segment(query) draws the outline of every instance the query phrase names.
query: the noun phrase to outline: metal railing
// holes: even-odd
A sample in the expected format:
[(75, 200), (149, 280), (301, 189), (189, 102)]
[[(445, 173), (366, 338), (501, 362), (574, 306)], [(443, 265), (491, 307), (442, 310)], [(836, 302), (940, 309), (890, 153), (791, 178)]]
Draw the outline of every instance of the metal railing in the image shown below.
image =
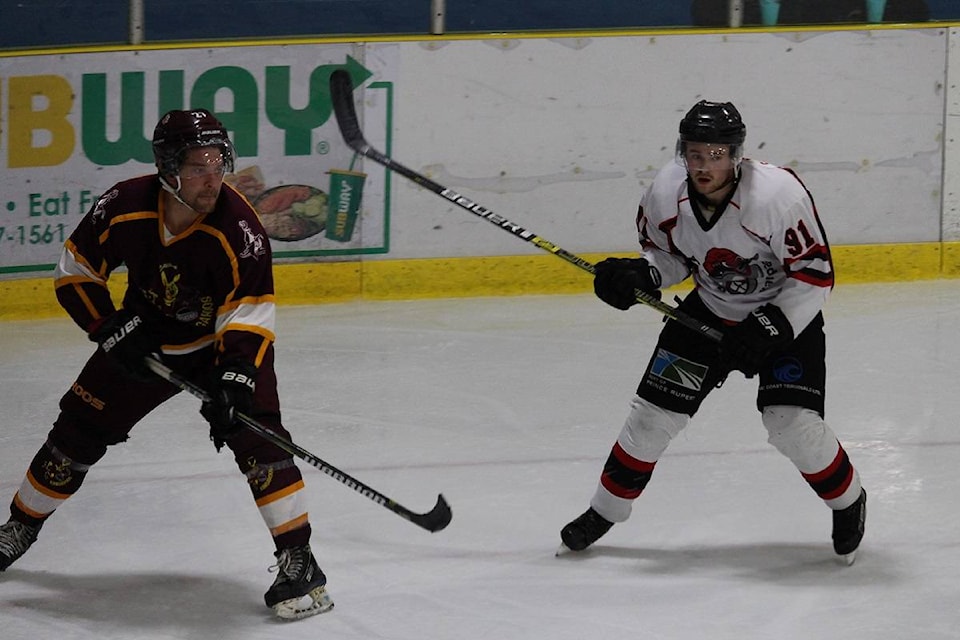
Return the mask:
[[(151, 42), (317, 36), (444, 35), (454, 33), (530, 31), (661, 29), (681, 27), (737, 28), (744, 26), (781, 26), (789, 24), (825, 24), (833, 22), (875, 23), (890, 20), (897, 22), (960, 20), (960, 14), (953, 16), (955, 0), (857, 0), (855, 12), (848, 3), (808, 2), (802, 0), (676, 0), (670, 3), (635, 3), (611, 0), (596, 3), (588, 13), (578, 10), (586, 4), (581, 0), (530, 0), (507, 14), (477, 0), (357, 0), (279, 0), (275, 3), (235, 2), (234, 9), (209, 22), (201, 24), (172, 17), (173, 0), (108, 0), (67, 3), (63, 19), (49, 19), (52, 8), (61, 4), (55, 0), (39, 0), (30, 3), (0, 0), (0, 49), (95, 44), (145, 44)], [(905, 8), (928, 6), (929, 17), (918, 17), (917, 10)]]

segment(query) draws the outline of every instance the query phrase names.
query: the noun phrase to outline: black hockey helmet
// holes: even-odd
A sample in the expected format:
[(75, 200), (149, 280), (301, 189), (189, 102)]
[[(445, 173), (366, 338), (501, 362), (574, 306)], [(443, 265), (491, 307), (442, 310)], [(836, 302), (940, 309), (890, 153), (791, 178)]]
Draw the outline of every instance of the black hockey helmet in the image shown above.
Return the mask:
[(702, 100), (692, 107), (681, 121), (679, 126), (680, 142), (690, 141), (719, 144), (742, 145), (745, 139), (746, 129), (740, 114), (734, 105), (729, 102), (718, 103)]
[(220, 121), (204, 108), (192, 110), (172, 110), (165, 114), (156, 125), (153, 136), (152, 145), (156, 165), (161, 175), (169, 175), (178, 173), (186, 151), (191, 148), (209, 146), (220, 147), (223, 156), (225, 172), (233, 173), (234, 161), (234, 149), (226, 130)]

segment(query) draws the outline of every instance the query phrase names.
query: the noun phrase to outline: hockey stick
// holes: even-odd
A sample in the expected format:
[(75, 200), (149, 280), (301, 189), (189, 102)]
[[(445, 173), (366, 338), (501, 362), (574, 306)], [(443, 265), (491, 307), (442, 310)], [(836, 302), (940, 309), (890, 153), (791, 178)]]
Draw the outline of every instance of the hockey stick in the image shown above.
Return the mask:
[[(390, 158), (371, 146), (365, 139), (359, 123), (354, 104), (352, 79), (348, 71), (338, 68), (330, 76), (330, 89), (334, 112), (342, 135), (347, 145), (360, 154), (405, 177), (451, 202), (526, 241), (565, 260), (589, 273), (595, 273), (595, 266), (586, 260), (525, 229), (477, 203)], [(703, 323), (645, 291), (636, 288), (634, 293), (638, 301), (660, 312), (667, 317), (718, 342), (722, 339), (723, 335), (720, 331)]]
[[(441, 493), (438, 497), (436, 504), (431, 511), (421, 514), (413, 512), (369, 486), (326, 462), (246, 415), (241, 413), (236, 416), (243, 426), (287, 452), (303, 460), (329, 476), (418, 526), (431, 532), (441, 531), (450, 523), (452, 516), (451, 509)], [(208, 402), (211, 398), (205, 390), (176, 373), (153, 356), (146, 358), (147, 364), (153, 372), (182, 390), (188, 392), (204, 402)]]

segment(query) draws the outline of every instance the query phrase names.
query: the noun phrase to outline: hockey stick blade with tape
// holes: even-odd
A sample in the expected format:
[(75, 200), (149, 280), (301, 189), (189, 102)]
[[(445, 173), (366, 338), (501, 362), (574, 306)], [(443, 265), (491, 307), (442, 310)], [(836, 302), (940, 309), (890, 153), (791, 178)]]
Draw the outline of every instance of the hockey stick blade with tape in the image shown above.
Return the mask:
[[(594, 265), (586, 260), (521, 227), (481, 205), (407, 167), (378, 151), (365, 140), (356, 112), (353, 94), (353, 83), (349, 72), (344, 69), (337, 69), (330, 76), (331, 99), (338, 126), (346, 144), (359, 154), (399, 174), (451, 202), (524, 240), (592, 274), (596, 271)], [(636, 288), (635, 295), (638, 301), (658, 311), (667, 317), (717, 342), (723, 338), (722, 333), (646, 292)]]
[[(236, 418), (245, 428), (259, 435), (288, 453), (301, 459), (341, 483), (418, 526), (431, 532), (440, 531), (448, 525), (452, 518), (452, 511), (441, 493), (434, 507), (428, 512), (422, 514), (413, 512), (369, 486), (326, 462), (284, 437), (276, 433), (245, 414), (239, 413)], [(180, 389), (189, 393), (204, 402), (209, 401), (209, 395), (205, 390), (178, 374), (154, 357), (146, 357), (147, 364), (154, 373)]]

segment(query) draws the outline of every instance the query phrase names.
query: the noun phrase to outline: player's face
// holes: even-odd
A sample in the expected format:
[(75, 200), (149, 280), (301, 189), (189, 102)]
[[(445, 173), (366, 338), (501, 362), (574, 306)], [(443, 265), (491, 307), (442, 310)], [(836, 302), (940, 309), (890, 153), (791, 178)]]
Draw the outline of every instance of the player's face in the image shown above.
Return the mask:
[(215, 146), (193, 148), (188, 150), (181, 165), (179, 176), (181, 185), (180, 196), (187, 204), (199, 213), (209, 213), (213, 211), (221, 188), (225, 170), (224, 159), (220, 148)]
[(732, 182), (735, 168), (729, 145), (694, 142), (686, 142), (683, 153), (683, 160), (694, 187), (699, 193), (705, 196), (710, 196), (716, 194)]

